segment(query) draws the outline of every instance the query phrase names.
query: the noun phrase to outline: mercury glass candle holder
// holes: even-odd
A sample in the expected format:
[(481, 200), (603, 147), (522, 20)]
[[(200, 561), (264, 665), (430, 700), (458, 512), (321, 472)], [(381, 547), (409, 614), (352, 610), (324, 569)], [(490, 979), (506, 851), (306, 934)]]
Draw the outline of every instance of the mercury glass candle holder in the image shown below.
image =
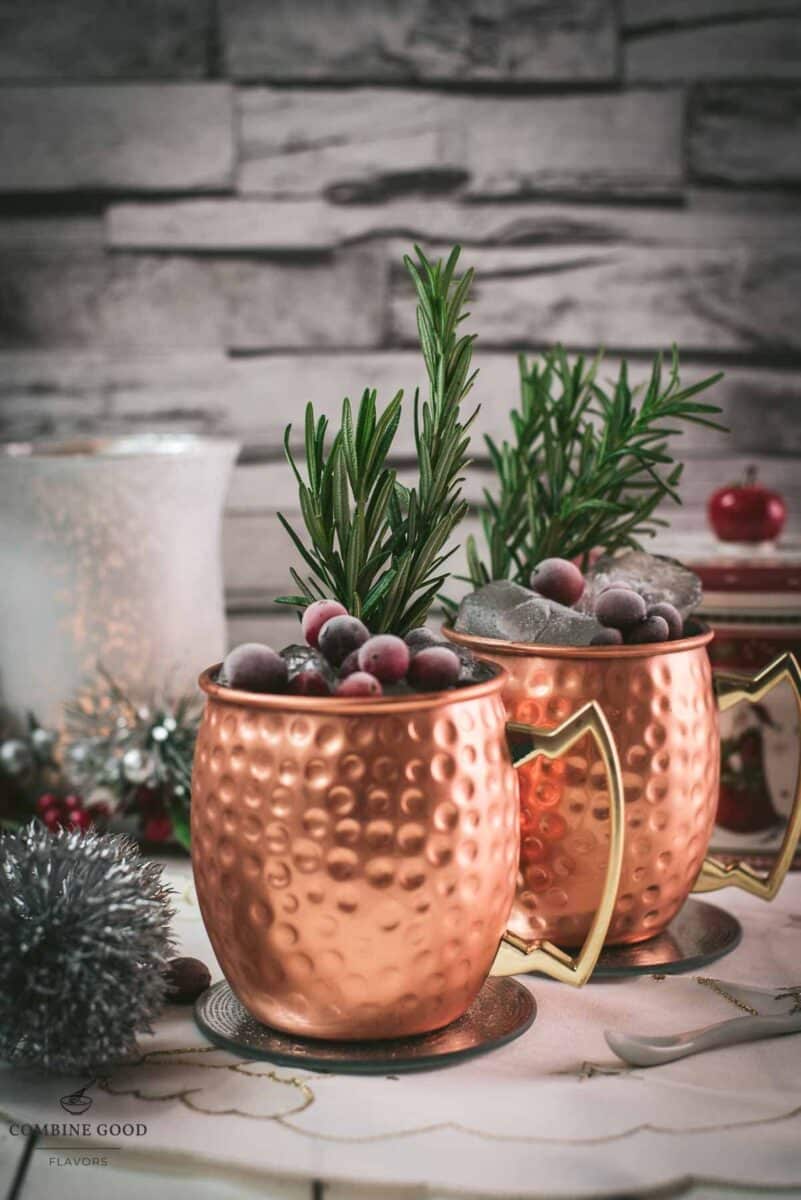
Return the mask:
[(140, 435), (79, 442), (4, 445), (0, 450), (0, 703), (19, 717), (32, 710), (40, 721), (58, 724), (62, 706), (103, 667), (132, 697), (164, 689), (176, 693), (192, 690), (200, 668), (212, 657), (224, 654), (225, 636), (221, 550), (221, 520), (227, 484), (239, 447), (234, 440), (183, 435)]

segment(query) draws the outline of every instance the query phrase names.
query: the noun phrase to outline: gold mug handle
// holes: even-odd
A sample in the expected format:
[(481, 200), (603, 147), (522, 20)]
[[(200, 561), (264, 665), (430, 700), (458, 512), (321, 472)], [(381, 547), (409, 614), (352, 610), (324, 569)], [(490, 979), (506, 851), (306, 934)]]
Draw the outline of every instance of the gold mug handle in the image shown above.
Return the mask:
[(596, 701), (590, 701), (553, 730), (544, 730), (525, 724), (512, 722), (507, 725), (507, 732), (525, 735), (533, 740), (533, 748), (514, 765), (519, 767), (541, 754), (553, 760), (566, 752), (587, 732), (593, 737), (600, 752), (609, 782), (610, 806), (610, 844), (608, 861), (602, 896), (586, 938), (578, 954), (573, 956), (546, 940), (528, 941), (507, 930), (502, 939), (490, 975), (501, 976), (538, 971), (575, 986), (582, 986), (592, 974), (604, 943), (615, 906), (623, 859), (624, 829), (624, 794), (619, 756), (606, 717)]
[[(766, 876), (758, 872), (745, 862), (736, 862), (728, 865), (710, 856), (705, 859), (692, 892), (706, 892), (732, 886), (769, 901), (775, 897), (790, 867), (801, 836), (801, 759), (799, 759), (793, 807), (780, 850), (772, 869)], [(791, 685), (800, 717), (801, 715), (801, 669), (794, 654), (786, 652), (753, 677), (719, 674), (713, 679), (720, 712), (726, 711), (741, 701), (757, 703), (782, 681), (787, 680)]]

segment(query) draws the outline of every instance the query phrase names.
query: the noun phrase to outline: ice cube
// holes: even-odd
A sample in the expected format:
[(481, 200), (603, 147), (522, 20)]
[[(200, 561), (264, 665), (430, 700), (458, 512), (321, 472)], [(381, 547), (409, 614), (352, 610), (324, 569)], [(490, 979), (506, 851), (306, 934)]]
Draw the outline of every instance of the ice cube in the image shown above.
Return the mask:
[(449, 648), (455, 652), (461, 663), (460, 673), (458, 677), (456, 686), (464, 686), (485, 681), (489, 679), (497, 672), (496, 665), (476, 657), (468, 648), (453, 644), (449, 644)]
[(457, 632), (463, 632), (475, 636), (502, 639), (508, 637), (501, 627), (502, 617), (521, 604), (534, 598), (534, 593), (525, 587), (506, 580), (492, 582), (467, 595), (462, 601), (454, 626)]
[(588, 645), (601, 627), (594, 617), (546, 599), (528, 589), (506, 581), (497, 581), (487, 585), (468, 596), (462, 602), (455, 626), (456, 630), (467, 634), (523, 643), (574, 646)]
[(292, 644), (279, 651), (287, 663), (289, 677), (292, 678), (305, 669), (317, 669), (332, 686), (335, 681), (335, 675), (329, 663), (319, 651), (307, 645), (301, 644)]
[[(540, 630), (536, 639), (540, 644), (563, 646), (587, 646), (601, 630), (601, 626), (594, 616), (582, 613), (553, 601), (547, 601), (549, 612), (547, 621)], [(512, 640), (521, 640), (519, 637)]]
[(666, 601), (674, 606), (685, 620), (702, 601), (702, 586), (699, 577), (675, 559), (642, 551), (630, 551), (614, 556), (604, 556), (598, 559), (586, 577), (586, 588), (579, 607), (590, 612), (602, 589), (614, 583), (625, 583), (642, 595), (648, 605)]

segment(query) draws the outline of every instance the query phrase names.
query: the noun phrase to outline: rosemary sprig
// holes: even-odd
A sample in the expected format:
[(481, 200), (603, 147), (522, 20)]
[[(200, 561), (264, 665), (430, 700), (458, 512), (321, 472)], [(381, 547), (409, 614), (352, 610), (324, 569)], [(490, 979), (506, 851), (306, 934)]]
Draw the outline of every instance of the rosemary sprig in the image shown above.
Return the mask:
[(307, 405), (305, 431), (306, 478), (290, 449), (290, 425), (284, 439), (285, 452), (297, 479), (301, 512), (307, 535), (305, 541), (282, 513), (279, 517), (309, 572), (306, 576), (291, 570), (298, 594), (278, 598), (278, 602), (302, 608), (315, 598), (335, 597), (374, 631), (402, 633), (424, 621), (432, 603), (447, 578), (446, 561), (456, 547), (448, 547), (450, 537), (468, 509), (460, 493), (469, 442), (468, 431), (476, 412), (462, 423), (459, 407), (476, 379), (470, 368), (474, 335), (459, 335), (458, 327), (468, 314), (464, 310), (473, 276), (471, 269), (458, 278), (455, 273), (460, 251), (456, 246), (445, 262), (431, 263), (417, 246), (417, 261), (404, 260), (417, 294), (417, 326), (429, 383), (429, 399), (423, 402), (415, 391), (414, 430), (419, 476), (415, 487), (401, 485), (388, 461), (400, 418), (403, 393), (399, 392), (379, 417), (375, 391), (364, 391), (355, 421), (349, 400), (344, 401), (339, 429), (327, 445), (328, 422)]
[(508, 578), (527, 585), (534, 565), (550, 556), (586, 559), (593, 549), (641, 548), (641, 538), (650, 537), (667, 522), (653, 514), (665, 497), (679, 503), (678, 487), (684, 467), (669, 454), (669, 440), (682, 432), (682, 424), (691, 423), (723, 430), (711, 417), (721, 411), (716, 405), (695, 402), (694, 397), (721, 379), (720, 373), (683, 388), (680, 379), (678, 352), (674, 345), (667, 383), (663, 383), (662, 355), (655, 357), (649, 382), (639, 402), (630, 384), (625, 360), (611, 390), (605, 390), (596, 379), (602, 356), (588, 364), (580, 355), (571, 366), (561, 346), (530, 365), (520, 357), (521, 405), (510, 413), (513, 439), (497, 445), (491, 437), (485, 439), (497, 482), (494, 490), (485, 489), (481, 521), (488, 556), (483, 559), (472, 536), (467, 545), (469, 581), (479, 587), (491, 579)]

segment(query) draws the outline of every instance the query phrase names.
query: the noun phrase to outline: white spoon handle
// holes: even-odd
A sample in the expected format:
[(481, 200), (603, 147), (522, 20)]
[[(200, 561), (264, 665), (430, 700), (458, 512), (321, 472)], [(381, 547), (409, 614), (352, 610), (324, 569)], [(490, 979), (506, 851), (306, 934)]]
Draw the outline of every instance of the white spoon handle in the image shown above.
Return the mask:
[(673, 1061), (708, 1050), (801, 1031), (801, 1017), (795, 1014), (789, 1016), (766, 1017), (750, 1016), (733, 1019), (676, 1036), (647, 1038), (609, 1031), (604, 1032), (607, 1043), (620, 1058), (634, 1066), (650, 1066)]

